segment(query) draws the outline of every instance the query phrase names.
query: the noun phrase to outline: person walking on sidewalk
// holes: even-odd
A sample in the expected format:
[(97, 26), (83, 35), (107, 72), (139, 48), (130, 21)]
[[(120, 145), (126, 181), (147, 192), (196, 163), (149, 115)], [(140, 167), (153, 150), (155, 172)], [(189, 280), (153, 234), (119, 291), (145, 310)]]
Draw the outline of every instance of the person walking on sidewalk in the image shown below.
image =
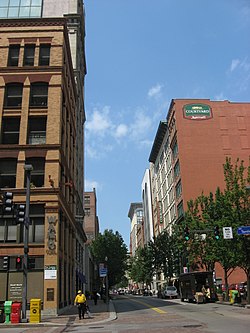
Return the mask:
[(80, 321), (82, 317), (84, 320), (84, 315), (86, 311), (86, 297), (82, 292), (81, 290), (78, 290), (78, 292), (75, 298), (74, 303), (78, 308), (79, 317)]
[(97, 305), (98, 295), (98, 294), (96, 290), (93, 291), (93, 296), (94, 304)]

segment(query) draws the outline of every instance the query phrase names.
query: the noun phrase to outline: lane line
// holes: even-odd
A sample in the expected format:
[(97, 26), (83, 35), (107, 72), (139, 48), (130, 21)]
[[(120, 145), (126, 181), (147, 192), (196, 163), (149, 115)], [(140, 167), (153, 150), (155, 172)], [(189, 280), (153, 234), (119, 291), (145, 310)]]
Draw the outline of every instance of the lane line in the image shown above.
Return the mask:
[(132, 299), (130, 298), (126, 298), (128, 299), (143, 305), (146, 306), (151, 309), (157, 312), (158, 313), (163, 314), (167, 313), (167, 312), (156, 307), (150, 305), (144, 302), (137, 300)]

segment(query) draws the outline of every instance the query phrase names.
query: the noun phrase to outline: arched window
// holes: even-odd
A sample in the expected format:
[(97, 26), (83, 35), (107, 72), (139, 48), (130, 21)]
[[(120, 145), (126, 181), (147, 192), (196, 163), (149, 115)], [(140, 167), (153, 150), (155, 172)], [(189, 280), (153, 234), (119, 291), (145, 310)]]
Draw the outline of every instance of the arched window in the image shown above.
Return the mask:
[(48, 83), (44, 82), (37, 82), (31, 84), (30, 95), (30, 106), (33, 107), (47, 107), (48, 97)]
[(5, 104), (4, 102), (5, 107), (11, 107), (16, 108), (16, 107), (20, 108), (22, 104), (23, 85), (22, 83), (10, 83), (6, 85), (5, 90)]

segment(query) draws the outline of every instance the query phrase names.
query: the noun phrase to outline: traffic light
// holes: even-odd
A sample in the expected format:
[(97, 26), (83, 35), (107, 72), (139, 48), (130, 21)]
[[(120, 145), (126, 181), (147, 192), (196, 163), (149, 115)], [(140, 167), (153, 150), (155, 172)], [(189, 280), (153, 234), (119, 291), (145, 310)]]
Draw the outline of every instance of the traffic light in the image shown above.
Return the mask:
[(6, 213), (11, 213), (13, 208), (13, 193), (9, 192), (5, 192), (3, 196), (3, 212)]
[(219, 227), (217, 224), (214, 228), (214, 235), (216, 240), (218, 240), (220, 238), (220, 234)]
[(3, 259), (3, 268), (4, 270), (8, 270), (9, 268), (9, 257), (8, 256), (4, 256)]
[(17, 224), (24, 223), (25, 215), (25, 205), (23, 204), (19, 204), (18, 206), (17, 204), (16, 215), (16, 222)]
[(184, 230), (184, 236), (186, 241), (188, 241), (190, 237), (189, 228), (186, 226)]
[(19, 255), (17, 258), (16, 256), (16, 268), (17, 270), (21, 270), (22, 268), (22, 259)]

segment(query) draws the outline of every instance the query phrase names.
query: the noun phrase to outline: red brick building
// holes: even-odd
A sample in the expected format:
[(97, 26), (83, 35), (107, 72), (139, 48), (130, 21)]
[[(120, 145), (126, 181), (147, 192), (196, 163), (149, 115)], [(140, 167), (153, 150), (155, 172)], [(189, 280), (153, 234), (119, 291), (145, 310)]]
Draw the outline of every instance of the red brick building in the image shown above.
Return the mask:
[[(149, 159), (151, 163), (152, 195), (154, 222), (154, 230), (160, 232), (166, 228), (171, 232), (172, 225), (182, 219), (184, 212), (187, 208), (187, 203), (190, 199), (194, 199), (203, 193), (208, 194), (215, 191), (218, 186), (223, 189), (225, 185), (224, 180), (223, 165), (226, 161), (226, 157), (230, 157), (233, 163), (239, 158), (248, 166), (250, 153), (250, 103), (235, 103), (227, 101), (212, 101), (208, 99), (174, 99), (171, 103), (166, 121), (160, 123), (154, 142)], [(246, 280), (246, 276), (233, 273), (230, 277), (230, 283)], [(159, 205), (160, 203), (161, 209), (160, 214), (157, 214)]]

